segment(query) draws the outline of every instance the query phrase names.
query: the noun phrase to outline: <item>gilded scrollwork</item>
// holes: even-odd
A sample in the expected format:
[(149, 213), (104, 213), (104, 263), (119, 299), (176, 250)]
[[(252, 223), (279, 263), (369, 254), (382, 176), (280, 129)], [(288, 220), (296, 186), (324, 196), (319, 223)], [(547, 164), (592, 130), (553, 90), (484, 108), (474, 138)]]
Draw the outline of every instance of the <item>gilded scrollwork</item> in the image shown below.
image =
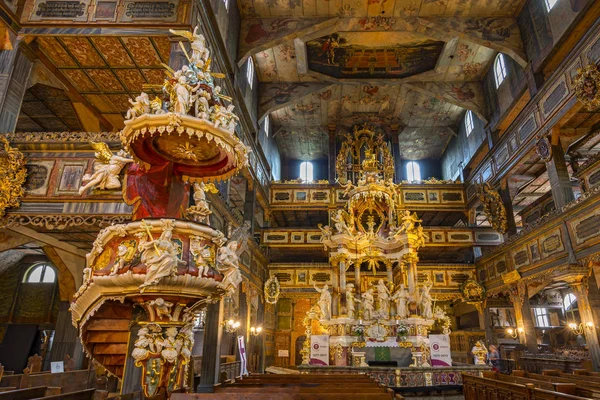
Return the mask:
[(27, 173), (25, 166), (26, 161), (22, 152), (15, 148), (11, 147), (8, 141), (5, 137), (0, 137), (0, 142), (2, 146), (0, 149), (0, 218), (4, 216), (7, 208), (14, 208), (19, 207), (21, 198), (24, 194), (24, 185)]
[(485, 214), (494, 229), (500, 233), (503, 234), (507, 232), (507, 214), (501, 198), (498, 192), (492, 188), (490, 184), (487, 182), (478, 186), (478, 197), (483, 205)]

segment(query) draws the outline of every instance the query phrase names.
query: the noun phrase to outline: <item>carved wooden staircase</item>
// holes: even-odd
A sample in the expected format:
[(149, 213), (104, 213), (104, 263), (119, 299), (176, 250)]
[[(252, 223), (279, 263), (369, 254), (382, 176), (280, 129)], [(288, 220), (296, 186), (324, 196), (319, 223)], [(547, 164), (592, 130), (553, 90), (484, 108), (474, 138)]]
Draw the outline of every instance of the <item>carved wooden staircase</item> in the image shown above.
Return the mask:
[(122, 304), (118, 302), (110, 301), (105, 303), (99, 311), (84, 325), (83, 329), (82, 340), (92, 357), (112, 374), (121, 379), (123, 375), (124, 368), (127, 352), (129, 337), (129, 327), (132, 319), (133, 309), (132, 304)]

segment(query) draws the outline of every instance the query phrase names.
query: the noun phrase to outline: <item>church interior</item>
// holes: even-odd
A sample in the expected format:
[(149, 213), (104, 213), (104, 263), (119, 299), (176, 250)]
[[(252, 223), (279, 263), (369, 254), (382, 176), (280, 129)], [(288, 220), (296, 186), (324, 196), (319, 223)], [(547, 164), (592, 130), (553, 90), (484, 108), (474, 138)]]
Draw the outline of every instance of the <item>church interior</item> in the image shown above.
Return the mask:
[(481, 399), (574, 400), (600, 398), (600, 190), (600, 0), (0, 0), (0, 399), (320, 399)]

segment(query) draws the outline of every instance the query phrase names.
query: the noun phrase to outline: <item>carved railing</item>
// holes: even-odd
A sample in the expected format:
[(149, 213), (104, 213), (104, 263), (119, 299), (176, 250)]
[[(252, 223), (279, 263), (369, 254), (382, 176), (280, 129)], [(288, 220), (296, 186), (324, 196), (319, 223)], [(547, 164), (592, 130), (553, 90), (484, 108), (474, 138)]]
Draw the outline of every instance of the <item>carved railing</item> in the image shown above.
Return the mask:
[(566, 206), (561, 210), (557, 210), (542, 217), (536, 223), (529, 225), (519, 233), (510, 237), (505, 243), (492, 249), (476, 262), (477, 266), (477, 276), (480, 282), (484, 282), (488, 289), (498, 287), (505, 283), (522, 278), (530, 278), (543, 274), (567, 272), (600, 252), (600, 232), (598, 228), (600, 221), (600, 190), (596, 188)]
[[(503, 239), (502, 235), (490, 228), (458, 228), (436, 227), (424, 227), (425, 241), (425, 246), (429, 247), (444, 246), (496, 246), (502, 243)], [(322, 246), (321, 240), (322, 232), (318, 229), (272, 228), (262, 230), (262, 244), (271, 247), (317, 247)]]
[[(436, 183), (402, 183), (397, 186), (398, 207), (416, 210), (466, 211), (467, 207), (463, 183), (451, 183), (444, 181), (436, 181)], [(271, 209), (286, 208), (325, 208), (329, 206), (339, 206), (347, 200), (344, 195), (344, 188), (337, 185), (330, 185), (325, 183), (305, 184), (291, 182), (289, 183), (271, 183), (270, 201)]]

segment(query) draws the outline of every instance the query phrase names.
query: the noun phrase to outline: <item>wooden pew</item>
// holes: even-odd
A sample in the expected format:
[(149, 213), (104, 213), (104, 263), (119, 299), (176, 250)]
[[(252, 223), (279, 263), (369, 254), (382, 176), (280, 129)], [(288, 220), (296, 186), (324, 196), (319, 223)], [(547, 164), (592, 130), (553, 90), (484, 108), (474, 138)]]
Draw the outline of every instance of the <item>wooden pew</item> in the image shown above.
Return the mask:
[(97, 400), (106, 399), (108, 396), (108, 392), (104, 391), (100, 391), (95, 389), (87, 389), (83, 390), (69, 393), (64, 393), (56, 395), (51, 396), (39, 397), (34, 398), (34, 400)]
[(467, 374), (463, 374), (463, 385), (464, 383), (463, 393), (466, 400), (499, 399), (497, 400), (512, 399), (541, 400), (588, 400), (588, 398), (576, 396), (549, 390), (537, 388), (532, 383), (524, 384), (512, 383), (494, 379), (476, 376)]
[(27, 400), (42, 397), (46, 395), (46, 386), (39, 386), (41, 387), (36, 387), (20, 389), (17, 389), (10, 391), (0, 393), (0, 400)]
[(551, 375), (547, 375), (532, 373), (520, 370), (513, 371), (513, 375), (542, 381), (558, 383), (566, 383), (575, 385), (577, 389), (577, 395), (590, 398), (595, 398), (600, 399), (600, 383), (596, 382), (593, 378), (582, 376), (577, 376), (560, 372), (560, 376)]
[(538, 380), (527, 377), (506, 375), (492, 371), (484, 371), (483, 374), (484, 377), (501, 381), (525, 385), (530, 384), (534, 385), (534, 387), (550, 391), (552, 391), (574, 395), (578, 395), (576, 385), (572, 383), (555, 382), (542, 380)]

